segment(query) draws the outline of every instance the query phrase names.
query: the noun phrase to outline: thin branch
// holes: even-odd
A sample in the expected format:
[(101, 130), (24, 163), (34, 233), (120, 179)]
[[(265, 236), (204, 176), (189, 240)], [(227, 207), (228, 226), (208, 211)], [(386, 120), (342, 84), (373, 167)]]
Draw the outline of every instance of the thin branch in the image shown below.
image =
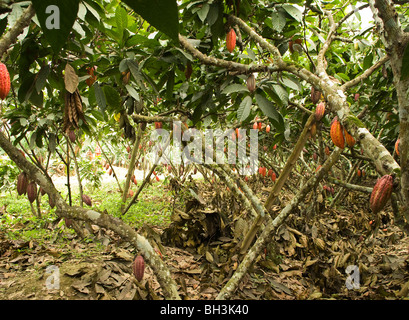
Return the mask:
[(30, 23), (32, 18), (35, 14), (34, 6), (31, 3), (29, 6), (15, 23), (13, 27), (9, 29), (7, 33), (4, 34), (0, 40), (0, 56), (1, 58), (8, 49), (11, 45), (17, 42), (17, 38), (20, 34)]
[(387, 55), (386, 55), (382, 58), (376, 63), (369, 68), (365, 70), (362, 74), (347, 82), (341, 86), (341, 90), (345, 92), (347, 89), (356, 85), (360, 82), (367, 78), (375, 71), (381, 66), (389, 60), (391, 58)]

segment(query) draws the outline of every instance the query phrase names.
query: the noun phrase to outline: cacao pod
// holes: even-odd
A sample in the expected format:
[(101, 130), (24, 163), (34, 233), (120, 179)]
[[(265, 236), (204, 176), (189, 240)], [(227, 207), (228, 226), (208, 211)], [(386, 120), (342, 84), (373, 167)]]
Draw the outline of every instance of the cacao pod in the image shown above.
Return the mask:
[(310, 130), (310, 134), (312, 139), (315, 139), (315, 137), (317, 129), (316, 123), (313, 123), (311, 126)]
[(355, 101), (358, 101), (360, 96), (360, 94), (359, 93), (355, 93), (354, 98)]
[(246, 84), (248, 89), (252, 94), (256, 89), (256, 82), (254, 74), (251, 74), (247, 79)]
[(71, 142), (74, 143), (76, 139), (76, 135), (74, 130), (70, 130), (68, 134), (68, 136)]
[(256, 130), (258, 129), (258, 124), (259, 123), (255, 122), (253, 124), (253, 129)]
[(270, 177), (272, 175), (273, 171), (272, 169), (269, 169), (267, 175), (268, 176)]
[(328, 146), (326, 146), (324, 151), (327, 156), (331, 155), (330, 154), (330, 150)]
[(191, 65), (190, 61), (188, 61), (186, 66), (185, 73), (185, 77), (186, 79), (190, 79), (191, 76), (193, 71), (192, 69), (192, 65)]
[(351, 135), (347, 132), (348, 131), (344, 129), (345, 141), (350, 148), (354, 148), (352, 147), (354, 146), (356, 141), (355, 140), (352, 135)]
[(315, 119), (318, 123), (323, 117), (325, 112), (325, 104), (324, 102), (320, 102), (317, 106), (315, 112)]
[(133, 263), (133, 273), (137, 280), (140, 281), (142, 280), (144, 275), (145, 265), (143, 257), (139, 255), (139, 256), (136, 257)]
[(27, 195), (30, 202), (33, 203), (37, 196), (37, 187), (35, 182), (33, 181), (31, 181), (27, 186)]
[(92, 206), (92, 202), (91, 198), (87, 195), (83, 194), (82, 197), (83, 202), (89, 206)]
[(266, 133), (269, 133), (271, 129), (270, 125), (267, 125), (266, 128)]
[(318, 103), (318, 100), (319, 102), (321, 96), (321, 92), (318, 90), (316, 90), (313, 86), (311, 89), (311, 99), (314, 104)]
[(385, 175), (378, 179), (375, 185), (371, 194), (370, 201), (370, 207), (374, 214), (378, 213), (384, 207), (391, 196), (393, 188), (393, 177), (390, 175)]
[(226, 47), (229, 52), (232, 53), (236, 45), (236, 34), (234, 30), (234, 29), (231, 28), (227, 34), (226, 37)]
[(20, 173), (17, 179), (17, 191), (19, 195), (26, 194), (27, 190), (28, 182), (28, 178), (26, 173), (25, 172), (21, 172), (23, 173)]
[(276, 180), (276, 175), (274, 172), (271, 174), (271, 178), (274, 183)]
[(0, 99), (4, 100), (7, 96), (10, 90), (11, 85), (10, 81), (10, 77), (9, 73), (5, 64), (1, 63), (0, 64)]
[(400, 138), (398, 138), (395, 143), (395, 150), (398, 157), (400, 155), (399, 150)]
[(337, 116), (335, 116), (332, 122), (330, 130), (330, 135), (334, 145), (342, 149), (345, 147), (344, 132), (343, 127), (339, 120)]
[(264, 178), (266, 175), (267, 171), (265, 167), (261, 167), (259, 168), (259, 172)]

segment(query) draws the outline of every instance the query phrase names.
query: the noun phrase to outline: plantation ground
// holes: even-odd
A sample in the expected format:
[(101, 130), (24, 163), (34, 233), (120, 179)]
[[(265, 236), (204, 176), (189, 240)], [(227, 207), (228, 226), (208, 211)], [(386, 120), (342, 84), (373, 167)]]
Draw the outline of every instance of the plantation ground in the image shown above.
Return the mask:
[[(366, 206), (368, 195), (350, 193), (341, 207), (335, 209), (329, 208), (325, 201), (320, 204), (319, 214), (306, 216), (304, 208), (299, 208), (273, 236), (273, 241), (258, 259), (250, 274), (246, 275), (234, 297), (238, 299), (405, 299), (409, 294), (409, 239), (394, 224), (389, 205), (380, 215), (381, 227), (374, 233), (372, 219)], [(42, 200), (43, 215), (41, 219), (33, 217), (27, 199), (13, 195), (1, 195), (0, 220), (0, 299), (163, 299), (161, 290), (149, 266), (140, 284), (133, 276), (131, 266), (136, 250), (113, 233), (92, 225), (93, 235), (82, 240), (48, 209), (46, 196)], [(218, 193), (200, 180), (193, 180), (196, 191), (203, 199), (205, 205), (197, 204), (188, 212), (185, 205), (192, 200), (183, 191), (173, 194), (170, 185), (161, 180), (144, 189), (138, 202), (123, 219), (152, 241), (153, 245), (161, 251), (163, 258), (179, 285), (179, 291), (184, 299), (214, 299), (237, 267), (241, 258), (234, 249), (239, 240), (233, 228), (231, 232), (200, 239), (191, 237), (188, 229), (197, 234), (202, 225), (196, 225), (198, 214), (204, 210), (214, 216), (218, 214), (214, 202), (216, 195), (229, 198), (218, 184)], [(103, 178), (103, 187), (91, 194), (94, 208), (119, 216), (120, 197), (113, 178), (105, 174)], [(173, 208), (190, 213), (185, 219), (190, 222), (175, 231), (182, 236), (179, 242), (167, 240), (163, 233), (172, 233), (171, 223), (174, 219)], [(348, 265), (358, 265), (360, 270), (359, 289), (349, 290), (345, 285), (348, 275), (345, 271)], [(48, 266), (57, 266), (59, 271), (59, 289), (47, 289), (47, 280), (51, 274), (46, 272)], [(268, 186), (261, 187), (255, 180), (252, 187), (258, 188), (260, 198), (268, 196)], [(66, 177), (59, 177), (55, 182), (59, 189), (63, 190)], [(223, 211), (227, 212), (236, 206), (233, 199)], [(292, 197), (288, 194), (281, 205), (274, 208), (276, 212)], [(119, 177), (124, 176), (122, 168), (115, 168)]]

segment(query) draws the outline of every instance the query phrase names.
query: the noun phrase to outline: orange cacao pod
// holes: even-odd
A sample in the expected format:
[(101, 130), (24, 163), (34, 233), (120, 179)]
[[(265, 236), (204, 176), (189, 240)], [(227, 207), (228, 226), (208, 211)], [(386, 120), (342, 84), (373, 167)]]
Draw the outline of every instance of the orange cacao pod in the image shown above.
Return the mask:
[(0, 64), (0, 99), (4, 100), (8, 94), (10, 90), (11, 85), (10, 82), (10, 77), (9, 73), (5, 64), (1, 63)]
[(343, 127), (339, 120), (337, 116), (336, 115), (332, 122), (330, 130), (330, 135), (334, 145), (342, 149), (345, 147), (345, 142), (344, 138)]
[(145, 265), (143, 257), (139, 255), (139, 256), (136, 257), (133, 263), (133, 273), (137, 280), (140, 281), (143, 279), (144, 272), (145, 268)]
[(399, 150), (400, 138), (398, 138), (395, 143), (395, 150), (398, 157), (400, 153), (399, 154)]
[(344, 129), (345, 141), (350, 148), (354, 148), (352, 147), (354, 146), (356, 141), (355, 140), (352, 135), (351, 135), (347, 132), (348, 131)]
[(273, 172), (272, 171), (271, 178), (274, 183), (276, 180), (276, 174)]
[(26, 173), (25, 172), (21, 172), (23, 173), (20, 173), (17, 179), (17, 191), (19, 195), (26, 194), (27, 190), (28, 182), (28, 178)]
[(323, 118), (325, 111), (325, 104), (324, 102), (320, 102), (317, 106), (315, 112), (315, 119), (317, 122), (321, 120)]
[(252, 94), (256, 89), (256, 82), (254, 74), (251, 74), (247, 79), (246, 84), (248, 89)]
[(236, 45), (236, 34), (233, 28), (231, 28), (227, 34), (226, 37), (226, 44), (227, 50), (231, 53), (232, 53)]
[(378, 179), (375, 185), (371, 194), (370, 201), (370, 207), (373, 212), (374, 213), (378, 213), (384, 207), (391, 196), (393, 188), (393, 177), (390, 175), (385, 175)]
[(27, 186), (27, 194), (28, 198), (31, 203), (36, 199), (37, 195), (37, 187), (35, 182), (33, 181), (31, 181)]

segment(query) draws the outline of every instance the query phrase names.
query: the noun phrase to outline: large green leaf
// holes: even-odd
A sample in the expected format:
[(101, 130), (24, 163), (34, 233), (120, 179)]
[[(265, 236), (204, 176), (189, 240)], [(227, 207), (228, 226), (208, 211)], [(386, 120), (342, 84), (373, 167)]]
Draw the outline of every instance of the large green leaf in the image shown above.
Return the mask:
[(66, 42), (71, 31), (77, 15), (79, 6), (79, 0), (72, 0), (68, 1), (64, 0), (32, 0), (32, 2), (45, 37), (52, 48), (57, 54)]
[(178, 42), (179, 25), (178, 16), (178, 10), (176, 0), (122, 0), (124, 2), (149, 23), (160, 31), (167, 35), (176, 42)]
[(255, 97), (258, 106), (264, 114), (270, 118), (272, 120), (278, 123), (280, 122), (281, 115), (280, 117), (280, 115), (274, 107), (273, 103), (266, 98), (262, 95), (260, 94), (256, 94)]

